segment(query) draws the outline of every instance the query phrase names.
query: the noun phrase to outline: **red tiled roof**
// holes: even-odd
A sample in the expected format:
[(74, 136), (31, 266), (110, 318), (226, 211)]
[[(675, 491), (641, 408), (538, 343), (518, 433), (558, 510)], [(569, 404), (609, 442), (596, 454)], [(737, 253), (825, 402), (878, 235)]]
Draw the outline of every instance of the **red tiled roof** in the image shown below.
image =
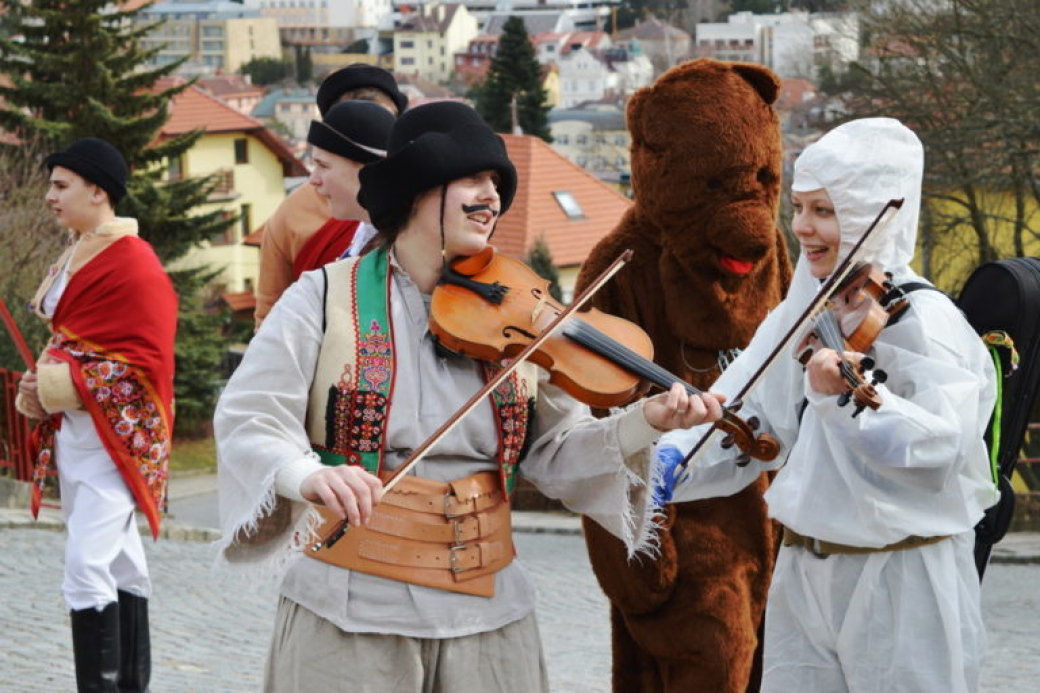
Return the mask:
[(780, 110), (790, 110), (805, 102), (808, 99), (814, 98), (817, 92), (815, 85), (811, 82), (803, 78), (785, 78), (781, 80), (781, 87), (779, 96), (776, 103), (776, 108)]
[[(210, 133), (238, 133), (251, 134), (263, 142), (282, 162), (288, 176), (308, 175), (306, 168), (284, 143), (259, 121), (238, 111), (225, 102), (209, 94), (198, 86), (192, 85), (172, 98), (169, 108), (169, 118), (160, 130), (159, 138), (164, 139), (201, 129)], [(160, 80), (156, 89), (168, 88), (177, 82)]]
[(234, 293), (226, 293), (221, 295), (221, 299), (226, 303), (233, 312), (246, 311), (252, 312), (256, 306), (256, 298), (252, 289), (247, 291)]
[(220, 76), (200, 78), (198, 84), (209, 93), (220, 98), (226, 98), (231, 96), (252, 95), (264, 95), (264, 89), (248, 82), (242, 75), (225, 75)]
[(243, 237), (242, 241), (242, 245), (260, 247), (263, 236), (264, 226), (259, 227), (259, 228)]
[(156, 0), (125, 0), (120, 3), (120, 9), (124, 11), (130, 11), (135, 10), (156, 2)]
[[(540, 138), (524, 135), (503, 135), (509, 156), (518, 171), (518, 188), (510, 210), (502, 217), (494, 237), (494, 245), (509, 256), (524, 259), (539, 237), (543, 237), (549, 248), (554, 264), (560, 267), (573, 267), (581, 264), (597, 242), (614, 228), (631, 203), (629, 199), (558, 153)], [(553, 192), (569, 192), (584, 212), (584, 218), (570, 220), (557, 201)]]

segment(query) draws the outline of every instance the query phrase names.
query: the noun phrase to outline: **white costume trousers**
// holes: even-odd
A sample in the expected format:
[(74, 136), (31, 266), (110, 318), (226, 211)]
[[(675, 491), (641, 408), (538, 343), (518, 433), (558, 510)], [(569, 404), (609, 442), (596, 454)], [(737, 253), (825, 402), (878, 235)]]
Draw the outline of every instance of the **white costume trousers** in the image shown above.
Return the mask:
[(68, 414), (57, 436), (56, 446), (62, 507), (68, 532), (63, 591), (69, 609), (101, 608), (118, 600), (117, 589), (148, 599), (151, 588), (142, 542), (134, 515), (135, 501), (117, 468), (93, 430), (82, 425), (93, 426), (86, 414), (76, 413), (73, 417), (87, 417), (72, 423)]
[(970, 532), (928, 546), (909, 550), (861, 555), (831, 555), (822, 559), (800, 547), (782, 547), (767, 600), (763, 691), (770, 693), (900, 693), (919, 692), (970, 693), (976, 690), (986, 637), (980, 614), (980, 585), (972, 554), (974, 534)]

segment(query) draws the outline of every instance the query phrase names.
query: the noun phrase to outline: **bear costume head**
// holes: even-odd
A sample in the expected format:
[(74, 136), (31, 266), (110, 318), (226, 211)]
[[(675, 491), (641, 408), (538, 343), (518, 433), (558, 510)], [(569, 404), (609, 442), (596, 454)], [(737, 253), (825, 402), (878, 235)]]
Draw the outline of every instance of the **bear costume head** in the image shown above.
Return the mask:
[[(758, 65), (698, 59), (680, 65), (663, 74), (654, 84), (635, 93), (628, 104), (628, 125), (631, 135), (632, 182), (636, 201), (612, 235), (636, 241), (637, 255), (652, 256), (657, 266), (637, 283), (657, 277), (660, 285), (648, 296), (659, 296), (663, 301), (668, 329), (685, 350), (714, 351), (744, 346), (767, 311), (779, 302), (792, 276), (783, 234), (776, 227), (782, 168), (782, 143), (778, 119), (772, 107), (781, 87), (774, 73)], [(664, 336), (658, 326), (642, 323), (656, 342)]]

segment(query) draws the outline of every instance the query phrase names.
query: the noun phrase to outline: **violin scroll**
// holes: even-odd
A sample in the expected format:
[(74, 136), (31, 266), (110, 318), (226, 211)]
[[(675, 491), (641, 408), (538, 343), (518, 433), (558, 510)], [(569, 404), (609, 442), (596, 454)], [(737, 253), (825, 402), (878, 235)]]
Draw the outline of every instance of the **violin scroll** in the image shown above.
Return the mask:
[(779, 441), (772, 435), (764, 433), (756, 433), (760, 425), (758, 418), (753, 416), (745, 420), (741, 419), (733, 414), (736, 408), (723, 408), (723, 418), (716, 422), (716, 427), (724, 431), (726, 435), (720, 443), (721, 447), (728, 449), (736, 445), (742, 452), (736, 463), (740, 467), (746, 466), (752, 458), (767, 462), (776, 458), (779, 453), (780, 447)]

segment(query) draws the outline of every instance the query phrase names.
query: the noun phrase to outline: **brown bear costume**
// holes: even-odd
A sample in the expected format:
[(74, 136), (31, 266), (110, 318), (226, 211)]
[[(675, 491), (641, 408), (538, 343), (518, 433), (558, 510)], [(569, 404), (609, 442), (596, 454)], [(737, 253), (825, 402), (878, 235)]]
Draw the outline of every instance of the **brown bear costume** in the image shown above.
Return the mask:
[[(776, 227), (782, 165), (780, 127), (772, 106), (780, 90), (777, 76), (761, 66), (701, 59), (678, 65), (633, 96), (628, 106), (635, 202), (617, 227), (595, 247), (579, 274), (578, 289), (593, 281), (625, 248), (635, 250), (633, 260), (592, 299), (597, 308), (636, 322), (648, 332), (655, 346), (655, 362), (699, 388), (708, 388), (720, 373), (719, 355), (747, 344), (764, 315), (781, 300), (792, 276), (783, 235)], [(586, 518), (584, 524), (589, 555), (600, 585), (611, 601), (613, 637), (613, 688), (620, 693), (671, 691), (716, 693), (757, 690), (760, 672), (759, 632), (777, 544), (777, 532), (767, 515), (762, 495), (769, 484), (765, 473), (756, 483), (732, 497), (668, 505), (657, 560), (644, 557), (630, 563), (620, 542)]]

